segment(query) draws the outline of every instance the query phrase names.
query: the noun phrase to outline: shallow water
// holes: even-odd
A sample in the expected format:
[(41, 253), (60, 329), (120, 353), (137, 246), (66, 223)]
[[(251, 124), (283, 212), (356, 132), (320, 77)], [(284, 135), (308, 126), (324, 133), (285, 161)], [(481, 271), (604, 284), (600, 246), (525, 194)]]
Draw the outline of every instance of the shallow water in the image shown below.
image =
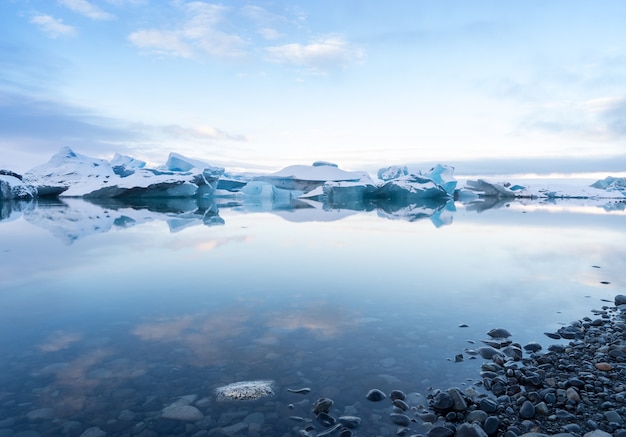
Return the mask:
[[(3, 206), (0, 236), (0, 436), (30, 429), (42, 435), (69, 435), (96, 426), (113, 435), (129, 435), (140, 424), (160, 434), (182, 434), (236, 424), (252, 413), (263, 412), (262, 427), (242, 430), (239, 435), (295, 435), (304, 425), (288, 418), (293, 415), (310, 416), (311, 402), (322, 396), (332, 397), (340, 413), (352, 413), (376, 422), (378, 412), (363, 396), (372, 388), (428, 394), (430, 387), (472, 387), (479, 379), (480, 360), (474, 360), (463, 350), (478, 347), (489, 329), (502, 326), (513, 333), (513, 341), (550, 343), (543, 333), (585, 316), (626, 289), (626, 230), (624, 210), (581, 202), (533, 203), (509, 202), (484, 211), (474, 205), (419, 206), (408, 219), (392, 208), (336, 209), (317, 205), (313, 208), (277, 209), (265, 204), (167, 202), (142, 205), (96, 204), (77, 199)], [(260, 379), (276, 380), (276, 396), (252, 402), (222, 404), (215, 401), (214, 388), (233, 382)], [(162, 409), (178, 397), (197, 393), (205, 424), (157, 422)], [(309, 395), (288, 393), (287, 388), (311, 387)], [(136, 415), (127, 423), (119, 418), (124, 409)], [(462, 363), (453, 359), (463, 352)]]

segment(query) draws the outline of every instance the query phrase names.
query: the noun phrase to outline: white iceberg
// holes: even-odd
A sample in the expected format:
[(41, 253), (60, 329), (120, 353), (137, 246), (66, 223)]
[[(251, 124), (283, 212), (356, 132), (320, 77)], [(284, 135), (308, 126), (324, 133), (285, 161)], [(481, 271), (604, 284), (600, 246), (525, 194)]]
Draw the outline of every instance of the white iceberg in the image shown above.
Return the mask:
[(348, 171), (340, 169), (335, 164), (318, 161), (311, 166), (301, 165), (295, 165), (289, 166), (277, 172), (257, 177), (253, 179), (270, 183), (276, 187), (282, 189), (301, 191), (308, 192), (322, 185), (326, 182), (335, 181), (346, 181), (357, 182), (366, 179), (370, 179), (369, 175), (365, 172), (361, 171)]
[(626, 177), (614, 177), (610, 176), (602, 180), (599, 180), (589, 186), (595, 188), (602, 189), (608, 191), (619, 191), (622, 195), (626, 196)]
[(24, 183), (19, 175), (10, 171), (0, 170), (0, 199), (34, 199), (37, 195), (37, 190), (32, 186)]
[(409, 174), (407, 166), (402, 166), (395, 165), (379, 169), (377, 173), (378, 178), (383, 181), (387, 181), (401, 177)]
[(157, 169), (147, 169), (143, 161), (121, 155), (115, 155), (112, 162), (79, 154), (65, 146), (46, 163), (32, 169), (24, 175), (25, 182), (36, 187), (40, 192), (58, 190), (62, 196), (75, 197), (184, 197), (209, 195), (216, 189), (219, 178), (225, 170), (175, 153), (171, 153), (165, 166)]

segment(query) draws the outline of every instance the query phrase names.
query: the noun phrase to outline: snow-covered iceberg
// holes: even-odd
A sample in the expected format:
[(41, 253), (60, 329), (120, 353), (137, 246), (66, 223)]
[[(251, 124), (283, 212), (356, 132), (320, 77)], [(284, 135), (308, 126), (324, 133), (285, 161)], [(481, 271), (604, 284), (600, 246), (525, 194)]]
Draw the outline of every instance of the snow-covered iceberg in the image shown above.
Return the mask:
[[(491, 197), (503, 199), (509, 198), (532, 199), (607, 199), (624, 198), (626, 195), (626, 190), (620, 190), (621, 185), (626, 183), (620, 178), (616, 178), (610, 177), (597, 182), (588, 187), (584, 186), (577, 186), (561, 182), (556, 182), (552, 183), (548, 186), (541, 184), (528, 184), (520, 185), (507, 182), (489, 182), (482, 179), (466, 181), (465, 187), (461, 190), (462, 192), (468, 190), (483, 198), (487, 197)], [(462, 193), (460, 197), (464, 197)]]
[(219, 178), (225, 170), (172, 152), (165, 165), (155, 169), (145, 168), (145, 162), (117, 154), (111, 162), (101, 159), (93, 158), (76, 153), (68, 147), (64, 147), (47, 162), (28, 171), (24, 176), (25, 183), (33, 186), (39, 191), (58, 190), (62, 196), (77, 197), (185, 197), (210, 195), (216, 188)]
[(13, 172), (5, 170), (0, 170), (0, 199), (34, 199), (37, 195), (37, 190), (33, 187), (24, 183), (21, 176)]
[(271, 174), (255, 177), (254, 180), (267, 182), (281, 189), (309, 192), (327, 182), (357, 182), (367, 180), (371, 181), (370, 177), (366, 172), (360, 171), (348, 171), (340, 169), (336, 164), (321, 161), (317, 161), (310, 166), (302, 165), (293, 165)]

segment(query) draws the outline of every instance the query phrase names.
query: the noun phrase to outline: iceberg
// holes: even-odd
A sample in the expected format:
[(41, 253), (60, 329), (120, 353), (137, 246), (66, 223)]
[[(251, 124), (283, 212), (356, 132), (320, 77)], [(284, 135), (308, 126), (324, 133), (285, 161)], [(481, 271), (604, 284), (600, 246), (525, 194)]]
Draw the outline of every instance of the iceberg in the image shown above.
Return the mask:
[(590, 185), (590, 187), (604, 190), (609, 191), (618, 191), (626, 197), (626, 177), (614, 177), (610, 176), (602, 180), (599, 180), (594, 183)]
[(24, 176), (25, 182), (35, 187), (38, 192), (58, 192), (61, 196), (74, 197), (185, 197), (210, 195), (216, 188), (219, 178), (225, 170), (172, 152), (162, 168), (150, 169), (145, 167), (145, 162), (129, 157), (116, 154), (111, 162), (101, 159), (93, 158), (76, 153), (68, 147), (64, 147), (47, 162), (28, 171)]
[(270, 174), (256, 177), (252, 180), (267, 182), (278, 188), (297, 191), (308, 192), (322, 185), (327, 182), (333, 181), (337, 182), (342, 181), (358, 182), (364, 179), (370, 179), (369, 175), (365, 172), (361, 171), (348, 171), (340, 169), (336, 164), (318, 161), (309, 166), (303, 165), (292, 165)]
[(441, 186), (428, 177), (422, 176), (415, 174), (409, 174), (386, 182), (376, 190), (373, 197), (382, 198), (399, 202), (409, 202), (421, 199), (433, 199), (450, 197), (450, 194)]
[(37, 197), (37, 191), (34, 187), (24, 183), (21, 176), (13, 172), (6, 170), (0, 170), (0, 199), (32, 199)]

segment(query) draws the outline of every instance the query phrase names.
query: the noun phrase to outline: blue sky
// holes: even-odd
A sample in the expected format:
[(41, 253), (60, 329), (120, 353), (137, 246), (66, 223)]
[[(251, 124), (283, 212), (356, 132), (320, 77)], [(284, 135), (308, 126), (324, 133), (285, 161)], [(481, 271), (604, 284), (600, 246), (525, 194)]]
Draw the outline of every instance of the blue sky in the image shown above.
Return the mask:
[(233, 1), (221, 2), (171, 0), (4, 0), (0, 7), (0, 165), (22, 172), (45, 161), (64, 145), (82, 154), (110, 159), (115, 152), (162, 164), (170, 150), (232, 168), (242, 162), (251, 168), (272, 169), (319, 160), (332, 161), (347, 169), (366, 169), (391, 164), (441, 162), (456, 165), (459, 172), (473, 164), (530, 171), (539, 163), (560, 172), (626, 166), (626, 2), (559, 0), (479, 1), (397, 0)]

